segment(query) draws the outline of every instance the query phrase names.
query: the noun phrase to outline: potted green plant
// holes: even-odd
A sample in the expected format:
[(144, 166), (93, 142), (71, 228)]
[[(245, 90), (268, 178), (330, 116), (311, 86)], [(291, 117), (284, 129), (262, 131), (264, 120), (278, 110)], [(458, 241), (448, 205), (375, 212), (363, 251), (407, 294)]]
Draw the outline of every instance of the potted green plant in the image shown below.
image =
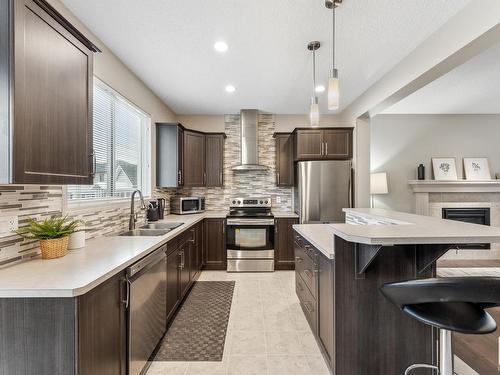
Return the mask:
[(81, 222), (80, 220), (73, 220), (66, 217), (59, 217), (49, 218), (39, 222), (31, 218), (28, 219), (28, 226), (17, 229), (16, 233), (25, 238), (39, 240), (42, 257), (42, 259), (51, 259), (61, 257), (66, 255), (68, 250), (68, 245), (69, 235), (75, 232), (78, 226)]

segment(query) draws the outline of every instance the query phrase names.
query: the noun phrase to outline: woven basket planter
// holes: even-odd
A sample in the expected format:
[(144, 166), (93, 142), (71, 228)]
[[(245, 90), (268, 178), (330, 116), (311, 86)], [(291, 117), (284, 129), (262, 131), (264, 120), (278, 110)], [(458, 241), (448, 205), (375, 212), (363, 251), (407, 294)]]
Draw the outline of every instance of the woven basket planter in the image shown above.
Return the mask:
[(69, 237), (68, 236), (60, 238), (45, 240), (39, 240), (42, 258), (43, 259), (52, 259), (61, 257), (65, 256), (68, 252), (68, 245)]

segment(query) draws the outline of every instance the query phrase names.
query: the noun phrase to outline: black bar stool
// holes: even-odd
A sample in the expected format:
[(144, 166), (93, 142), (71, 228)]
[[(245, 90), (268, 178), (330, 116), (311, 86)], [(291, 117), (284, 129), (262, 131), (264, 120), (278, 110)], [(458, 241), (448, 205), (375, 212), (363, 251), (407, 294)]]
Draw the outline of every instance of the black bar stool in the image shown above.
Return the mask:
[(459, 278), (439, 278), (415, 280), (383, 284), (381, 288), (382, 294), (390, 301), (396, 305), (411, 317), (424, 323), (440, 329), (440, 352), (439, 367), (425, 364), (415, 364), (408, 367), (405, 371), (405, 375), (415, 368), (431, 368), (439, 371), (439, 375), (453, 375), (453, 356), (451, 342), (451, 332), (457, 332), (467, 334), (487, 334), (496, 331), (496, 321), (483, 309), (491, 307), (500, 306), (500, 278), (492, 277), (463, 277)]

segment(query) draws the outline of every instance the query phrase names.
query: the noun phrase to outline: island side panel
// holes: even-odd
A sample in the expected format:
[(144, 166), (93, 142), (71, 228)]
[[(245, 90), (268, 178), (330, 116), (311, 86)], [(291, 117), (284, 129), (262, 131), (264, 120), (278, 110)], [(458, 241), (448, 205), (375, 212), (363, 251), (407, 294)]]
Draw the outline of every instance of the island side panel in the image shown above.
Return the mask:
[[(349, 375), (396, 374), (403, 374), (407, 366), (416, 363), (435, 363), (433, 342), (435, 335), (433, 329), (409, 317), (383, 297), (379, 290), (380, 286), (388, 282), (416, 279), (415, 265), (416, 257), (415, 245), (406, 245), (382, 247), (364, 274), (364, 279), (356, 278), (355, 271), (355, 244), (335, 236), (334, 286), (335, 292), (335, 364), (336, 374)], [(435, 273), (435, 266), (417, 277), (420, 278), (434, 277)], [(420, 370), (415, 373), (432, 375), (432, 371)]]
[(57, 374), (72, 375), (76, 373), (75, 366), (75, 347), (76, 343), (75, 322), (75, 311), (76, 307), (74, 298), (0, 298), (0, 375), (53, 375)]

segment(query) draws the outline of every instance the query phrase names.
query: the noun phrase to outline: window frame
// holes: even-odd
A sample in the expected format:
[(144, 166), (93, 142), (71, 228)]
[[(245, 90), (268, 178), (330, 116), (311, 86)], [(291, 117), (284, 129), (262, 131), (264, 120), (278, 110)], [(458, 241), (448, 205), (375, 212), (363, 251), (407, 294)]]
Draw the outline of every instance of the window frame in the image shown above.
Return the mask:
[[(152, 116), (127, 98), (119, 92), (104, 82), (96, 76), (94, 76), (93, 85), (98, 85), (103, 89), (109, 92), (119, 100), (130, 106), (135, 110), (146, 117), (144, 129), (141, 130), (142, 141), (142, 145), (141, 149), (142, 153), (141, 159), (142, 163), (140, 167), (142, 171), (141, 176), (141, 191), (145, 198), (151, 198), (152, 194), (152, 170), (151, 166), (152, 148), (152, 131)], [(117, 204), (130, 201), (130, 197), (116, 197), (90, 198), (70, 199), (68, 192), (68, 185), (63, 186), (63, 213), (69, 209), (83, 207), (87, 207)], [(114, 130), (111, 138), (113, 143), (115, 139)], [(112, 147), (114, 150), (114, 143)]]

